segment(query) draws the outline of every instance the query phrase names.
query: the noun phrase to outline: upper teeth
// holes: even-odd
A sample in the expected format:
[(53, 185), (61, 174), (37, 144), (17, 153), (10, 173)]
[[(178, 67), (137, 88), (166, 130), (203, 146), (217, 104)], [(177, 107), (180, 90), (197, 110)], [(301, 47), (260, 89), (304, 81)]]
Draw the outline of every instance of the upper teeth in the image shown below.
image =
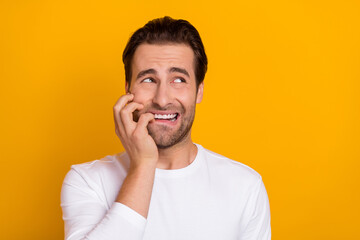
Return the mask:
[(159, 114), (155, 114), (155, 118), (158, 119), (170, 119), (175, 118), (177, 114), (164, 114), (166, 115)]

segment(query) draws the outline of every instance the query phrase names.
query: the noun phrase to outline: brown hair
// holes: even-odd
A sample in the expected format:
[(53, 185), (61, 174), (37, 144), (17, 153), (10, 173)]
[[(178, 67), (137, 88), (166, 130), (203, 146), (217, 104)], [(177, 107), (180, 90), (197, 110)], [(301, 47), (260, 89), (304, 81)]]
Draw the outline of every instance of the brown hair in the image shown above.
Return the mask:
[(138, 46), (143, 43), (154, 44), (179, 43), (179, 44), (183, 43), (191, 47), (194, 53), (195, 59), (195, 64), (194, 68), (195, 70), (196, 84), (197, 88), (204, 79), (208, 63), (203, 44), (199, 34), (195, 27), (185, 20), (180, 19), (176, 20), (166, 16), (165, 17), (152, 20), (134, 33), (130, 38), (123, 52), (123, 61), (125, 69), (125, 77), (129, 87), (131, 82), (131, 64), (133, 56)]

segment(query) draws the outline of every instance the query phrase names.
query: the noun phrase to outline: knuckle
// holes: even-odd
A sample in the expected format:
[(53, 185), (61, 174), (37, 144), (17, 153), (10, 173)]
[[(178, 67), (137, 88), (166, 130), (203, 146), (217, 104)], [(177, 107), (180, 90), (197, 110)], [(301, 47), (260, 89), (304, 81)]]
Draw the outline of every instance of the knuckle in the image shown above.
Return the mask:
[(120, 111), (120, 106), (118, 105), (114, 105), (113, 108), (114, 112), (116, 112)]
[(120, 114), (123, 118), (126, 114), (127, 116), (127, 112), (128, 113), (126, 109), (125, 110), (124, 108), (120, 110)]
[(138, 141), (142, 139), (142, 137), (139, 131), (135, 130), (132, 135), (134, 141)]

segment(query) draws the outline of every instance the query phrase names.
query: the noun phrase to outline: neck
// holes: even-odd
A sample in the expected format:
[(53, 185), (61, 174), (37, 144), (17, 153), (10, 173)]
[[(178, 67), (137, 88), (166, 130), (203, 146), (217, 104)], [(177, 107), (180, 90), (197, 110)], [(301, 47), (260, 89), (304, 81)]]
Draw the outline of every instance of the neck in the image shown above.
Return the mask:
[(187, 166), (192, 163), (192, 162), (195, 158), (197, 153), (197, 148), (192, 141), (190, 135), (189, 137), (185, 139), (177, 144), (169, 148), (163, 149), (159, 149), (159, 157), (158, 162), (156, 167), (162, 169), (178, 169), (183, 168)]

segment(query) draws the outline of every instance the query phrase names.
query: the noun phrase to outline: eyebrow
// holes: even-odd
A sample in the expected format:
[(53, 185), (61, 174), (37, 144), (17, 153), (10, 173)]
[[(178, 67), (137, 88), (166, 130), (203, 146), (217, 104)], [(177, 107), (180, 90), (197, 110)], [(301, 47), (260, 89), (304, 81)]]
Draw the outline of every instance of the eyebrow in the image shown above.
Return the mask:
[(175, 67), (173, 67), (169, 69), (169, 71), (170, 73), (175, 72), (181, 73), (187, 76), (188, 77), (190, 77), (189, 73), (186, 71), (186, 69)]
[[(156, 70), (151, 68), (152, 69), (147, 69), (139, 72), (137, 75), (136, 79), (142, 78), (143, 77), (148, 74), (155, 74), (156, 76), (157, 72)], [(171, 73), (176, 72), (181, 73), (187, 76), (188, 77), (190, 77), (190, 75), (186, 69), (175, 67), (171, 67), (168, 72)]]
[(136, 79), (142, 78), (144, 76), (148, 74), (157, 74), (157, 71), (154, 69), (145, 69), (147, 70), (140, 71), (137, 76)]

